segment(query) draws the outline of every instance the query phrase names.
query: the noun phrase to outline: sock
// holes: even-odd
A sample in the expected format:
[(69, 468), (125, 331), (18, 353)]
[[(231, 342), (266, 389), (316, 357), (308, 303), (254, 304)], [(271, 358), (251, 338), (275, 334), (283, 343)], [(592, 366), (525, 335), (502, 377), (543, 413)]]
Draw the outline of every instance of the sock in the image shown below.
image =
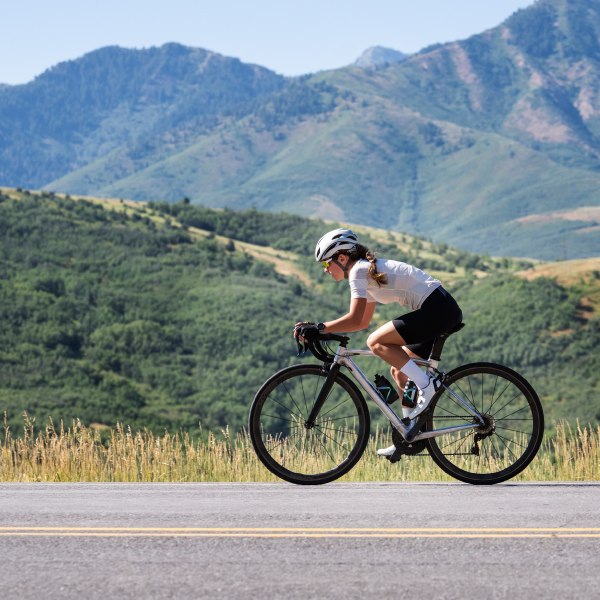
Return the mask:
[(409, 417), (411, 413), (414, 409), (414, 407), (411, 408), (402, 406), (403, 419), (404, 418)]
[(410, 360), (399, 370), (410, 378), (417, 386), (421, 390), (427, 387), (429, 383), (429, 378), (421, 369), (418, 365), (411, 360)]

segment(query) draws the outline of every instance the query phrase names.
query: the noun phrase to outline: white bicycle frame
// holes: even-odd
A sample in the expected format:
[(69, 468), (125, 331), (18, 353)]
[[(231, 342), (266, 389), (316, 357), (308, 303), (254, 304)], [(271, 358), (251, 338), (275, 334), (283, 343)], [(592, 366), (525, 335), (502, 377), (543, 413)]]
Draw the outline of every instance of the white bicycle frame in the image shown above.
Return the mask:
[[(347, 349), (339, 345), (333, 362), (343, 366), (349, 370), (352, 377), (367, 394), (390, 421), (393, 427), (406, 437), (409, 429), (387, 403), (383, 399), (379, 393), (350, 357), (355, 356), (376, 356), (371, 350)], [(472, 429), (484, 424), (484, 421), (479, 413), (474, 407), (443, 384), (442, 387), (464, 406), (467, 411), (472, 414), (476, 422), (468, 424), (427, 431), (414, 436), (413, 441), (436, 437), (463, 430)], [(420, 366), (425, 366), (430, 374), (434, 376), (434, 369), (437, 369), (438, 361), (422, 359), (411, 359)]]

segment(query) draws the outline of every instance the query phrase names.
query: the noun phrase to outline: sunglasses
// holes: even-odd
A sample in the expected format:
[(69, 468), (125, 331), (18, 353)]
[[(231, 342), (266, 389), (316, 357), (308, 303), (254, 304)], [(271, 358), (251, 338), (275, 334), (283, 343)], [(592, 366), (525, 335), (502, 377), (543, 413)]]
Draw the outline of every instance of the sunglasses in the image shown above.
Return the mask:
[(329, 268), (330, 264), (330, 262), (326, 261), (321, 261), (325, 268)]

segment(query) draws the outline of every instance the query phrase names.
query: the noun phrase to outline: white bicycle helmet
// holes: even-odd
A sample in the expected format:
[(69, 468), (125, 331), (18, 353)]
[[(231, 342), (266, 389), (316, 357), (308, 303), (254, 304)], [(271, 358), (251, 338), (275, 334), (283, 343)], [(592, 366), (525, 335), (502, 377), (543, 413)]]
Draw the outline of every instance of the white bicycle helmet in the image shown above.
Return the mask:
[(336, 253), (346, 250), (351, 250), (357, 245), (358, 241), (356, 234), (352, 231), (348, 229), (344, 229), (340, 228), (329, 232), (322, 237), (317, 243), (315, 251), (315, 258), (317, 262), (329, 261)]

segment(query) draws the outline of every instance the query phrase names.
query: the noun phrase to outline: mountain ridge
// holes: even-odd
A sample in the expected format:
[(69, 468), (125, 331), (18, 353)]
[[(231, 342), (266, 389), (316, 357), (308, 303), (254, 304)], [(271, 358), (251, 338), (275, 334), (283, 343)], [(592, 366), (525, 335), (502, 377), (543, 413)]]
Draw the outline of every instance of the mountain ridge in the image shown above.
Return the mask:
[[(46, 189), (82, 194), (176, 201), (184, 196), (207, 206), (281, 210), (424, 234), (475, 251), (553, 259), (581, 257), (600, 255), (600, 234), (589, 212), (579, 211), (584, 220), (545, 218), (523, 221), (528, 215), (551, 215), (573, 209), (593, 208), (599, 206), (600, 129), (600, 3), (596, 0), (543, 0), (516, 13), (499, 26), (465, 40), (429, 47), (399, 63), (365, 69), (352, 66), (291, 80), (265, 72), (264, 94), (242, 88), (239, 102), (227, 105), (221, 112), (200, 111), (188, 98), (171, 111), (169, 102), (144, 107), (140, 120), (158, 124), (155, 128), (131, 125), (136, 137), (118, 144), (108, 134), (137, 113), (114, 111), (89, 145), (98, 155), (85, 164), (85, 153), (60, 159), (68, 172), (45, 183)], [(39, 173), (45, 172), (28, 152), (57, 157), (61, 146), (57, 141), (33, 142), (19, 154), (4, 141), (0, 156), (6, 165), (7, 156)], [(6, 129), (0, 92), (0, 132)]]

